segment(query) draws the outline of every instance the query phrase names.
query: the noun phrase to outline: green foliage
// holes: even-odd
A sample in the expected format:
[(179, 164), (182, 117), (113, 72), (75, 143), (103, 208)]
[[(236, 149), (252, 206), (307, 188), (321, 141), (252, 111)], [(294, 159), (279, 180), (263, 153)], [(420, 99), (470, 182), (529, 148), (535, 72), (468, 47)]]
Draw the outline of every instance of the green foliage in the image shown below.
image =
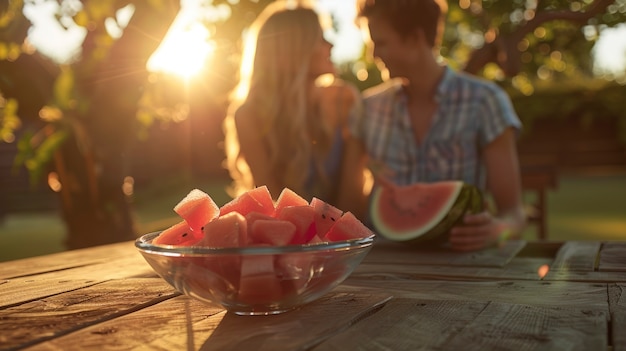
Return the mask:
[[(12, 1), (0, 3), (0, 61), (8, 61), (0, 69), (15, 69), (10, 66), (22, 53), (36, 58), (20, 62), (21, 72), (3, 77), (0, 88), (0, 100), (3, 95), (16, 98), (1, 100), (0, 138), (5, 142), (12, 142), (16, 139), (14, 133), (21, 125), (20, 117), (34, 119), (35, 125), (43, 125), (42, 129), (33, 133), (25, 133), (19, 142), (18, 149), (14, 164), (15, 169), (23, 165), (29, 172), (32, 180), (38, 179), (49, 165), (56, 151), (67, 138), (69, 133), (75, 133), (74, 138), (83, 145), (93, 145), (80, 121), (92, 118), (91, 114), (87, 113), (92, 99), (93, 80), (98, 78), (105, 62), (111, 55), (111, 49), (116, 39), (111, 36), (106, 29), (105, 21), (115, 21), (116, 12), (134, 1), (104, 0), (100, 1), (84, 1), (79, 9), (74, 6), (60, 6), (56, 18), (63, 27), (62, 17), (71, 17), (76, 24), (87, 29), (87, 36), (83, 44), (81, 56), (72, 62), (62, 66), (58, 66), (35, 52), (22, 52), (28, 30), (31, 24), (23, 14), (24, 1)], [(14, 80), (30, 80), (34, 91), (46, 85), (42, 76), (36, 69), (31, 72), (22, 67), (38, 64), (47, 68), (55, 67), (50, 73), (53, 82), (50, 91), (39, 91), (43, 105), (34, 105), (35, 101), (28, 92), (14, 90), (17, 85)], [(150, 6), (157, 11), (164, 11), (170, 0), (151, 0), (147, 5), (142, 1), (136, 2), (136, 6)], [(30, 111), (28, 115), (20, 116), (24, 111)], [(25, 110), (16, 108), (21, 105)], [(101, 78), (108, 79), (105, 74)]]
[(17, 114), (18, 106), (18, 102), (14, 99), (4, 99), (0, 94), (0, 140), (4, 142), (11, 142), (16, 139), (14, 134), (17, 129), (21, 126), (21, 122)]
[[(577, 1), (563, 0), (541, 1), (500, 0), (462, 1), (450, 1), (451, 24), (445, 34), (444, 43), (445, 51), (449, 56), (462, 59), (464, 55), (456, 55), (457, 51), (468, 52), (467, 47), (472, 48), (471, 55), (491, 42), (509, 50), (502, 52), (508, 54), (508, 65), (519, 64), (521, 68), (513, 74), (524, 74), (535, 79), (543, 80), (562, 81), (583, 76), (592, 77), (591, 48), (597, 39), (597, 31), (601, 28), (612, 27), (626, 21), (626, 2), (622, 0), (615, 1), (609, 0)], [(501, 73), (487, 78), (503, 80), (508, 72)], [(463, 30), (455, 31), (456, 25), (462, 25)], [(506, 70), (507, 64), (499, 62), (500, 67)], [(478, 71), (481, 75), (485, 71)]]
[(61, 72), (55, 81), (53, 94), (55, 103), (60, 109), (70, 109), (74, 100), (74, 73), (69, 67), (65, 67)]
[[(37, 184), (44, 174), (50, 161), (53, 157), (55, 152), (64, 142), (68, 136), (66, 130), (57, 130), (51, 132), (44, 137), (27, 131), (17, 143), (18, 153), (15, 158), (13, 170), (17, 173), (23, 164), (29, 172), (29, 176), (31, 185)], [(37, 146), (33, 141), (41, 141)]]
[[(601, 30), (626, 22), (626, 0), (589, 0), (581, 1), (561, 0), (539, 1), (513, 0), (450, 0), (446, 28), (440, 53), (447, 59), (450, 66), (496, 81), (506, 87), (527, 95), (532, 95), (536, 87), (544, 82), (566, 82), (583, 78), (588, 79), (594, 76), (591, 50), (598, 38)], [(360, 61), (371, 61), (364, 53)], [(353, 67), (346, 67), (344, 73), (349, 74)], [(365, 81), (364, 86), (371, 85)]]
[(527, 96), (518, 92), (511, 91), (511, 96), (514, 106), (524, 125), (525, 133), (532, 133), (534, 122), (539, 119), (556, 118), (564, 121), (573, 116), (583, 116), (581, 128), (590, 128), (595, 122), (604, 118), (617, 119), (619, 129), (617, 132), (621, 140), (626, 144), (626, 110), (622, 108), (624, 97), (626, 93), (626, 86), (613, 82), (608, 82), (601, 80), (589, 80), (576, 83), (560, 84), (553, 84), (535, 91), (532, 96)]

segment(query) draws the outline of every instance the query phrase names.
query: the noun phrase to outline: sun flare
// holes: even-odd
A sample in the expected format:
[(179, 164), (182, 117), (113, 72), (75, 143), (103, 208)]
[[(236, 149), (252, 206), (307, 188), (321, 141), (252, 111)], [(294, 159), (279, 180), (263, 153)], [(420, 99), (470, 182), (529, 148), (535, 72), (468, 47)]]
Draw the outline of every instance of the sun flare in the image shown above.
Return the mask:
[(215, 43), (209, 39), (209, 33), (206, 27), (198, 23), (193, 23), (177, 26), (176, 22), (169, 31), (161, 44), (153, 54), (147, 64), (148, 70), (152, 72), (161, 72), (175, 74), (184, 78), (188, 79), (202, 71), (214, 51)]

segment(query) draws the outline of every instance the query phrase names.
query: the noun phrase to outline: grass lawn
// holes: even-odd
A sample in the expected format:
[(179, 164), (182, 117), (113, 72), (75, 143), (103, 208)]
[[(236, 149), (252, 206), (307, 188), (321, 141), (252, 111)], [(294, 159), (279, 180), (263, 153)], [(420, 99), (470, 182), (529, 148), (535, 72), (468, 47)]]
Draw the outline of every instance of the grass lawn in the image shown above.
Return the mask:
[[(558, 188), (548, 194), (548, 240), (626, 240), (626, 175), (596, 176), (583, 176), (565, 175), (560, 178)], [(63, 251), (64, 225), (58, 214), (54, 213), (22, 213), (8, 215), (0, 224), (0, 261), (5, 261)], [(219, 206), (229, 200), (224, 188), (224, 181), (211, 180), (195, 181), (180, 177), (137, 189), (133, 200), (139, 232), (145, 233), (165, 228), (180, 220), (171, 208), (193, 188), (199, 188), (211, 194)], [(533, 227), (529, 227), (523, 238), (530, 239), (537, 238)]]

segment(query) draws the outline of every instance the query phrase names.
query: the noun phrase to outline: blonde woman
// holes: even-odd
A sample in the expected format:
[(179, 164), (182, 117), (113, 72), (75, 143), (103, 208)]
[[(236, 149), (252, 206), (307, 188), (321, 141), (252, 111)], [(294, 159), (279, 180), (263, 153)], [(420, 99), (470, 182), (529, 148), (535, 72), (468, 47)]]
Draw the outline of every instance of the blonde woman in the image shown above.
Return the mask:
[(361, 165), (345, 165), (343, 156), (348, 146), (346, 140), (348, 115), (360, 112), (360, 98), (356, 89), (350, 85), (335, 78), (335, 69), (330, 58), (332, 45), (324, 39), (320, 18), (313, 8), (300, 2), (276, 1), (267, 7), (250, 27), (244, 49), (239, 84), (234, 93), (228, 116), (224, 121), (225, 137), (226, 164), (233, 180), (232, 195), (237, 195), (256, 186), (266, 185), (274, 196), (278, 195), (283, 188), (287, 187), (308, 199), (315, 196), (344, 209), (353, 209), (350, 198), (362, 188)]

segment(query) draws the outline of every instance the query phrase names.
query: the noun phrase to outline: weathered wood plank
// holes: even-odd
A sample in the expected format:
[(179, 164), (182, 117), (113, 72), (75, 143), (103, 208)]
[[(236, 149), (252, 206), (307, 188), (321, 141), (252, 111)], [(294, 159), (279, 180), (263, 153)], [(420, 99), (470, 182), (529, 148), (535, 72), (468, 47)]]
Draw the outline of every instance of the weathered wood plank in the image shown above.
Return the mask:
[[(391, 298), (388, 294), (349, 293), (335, 291), (314, 302), (299, 309), (272, 316), (238, 316), (196, 301), (183, 295), (100, 324), (91, 326), (37, 345), (31, 350), (75, 350), (96, 349), (119, 350), (241, 350), (294, 350), (307, 345), (314, 345), (352, 325), (369, 313), (376, 310)], [(137, 325), (141, 325), (141, 332), (137, 331)]]
[(136, 310), (148, 305), (155, 304), (165, 299), (180, 295), (173, 288), (160, 278), (140, 278), (136, 279), (114, 280), (53, 296), (47, 298), (0, 310), (0, 329), (2, 333), (0, 340), (3, 349), (15, 349), (31, 345), (63, 335), (68, 333)]
[(580, 306), (547, 307), (500, 303), (490, 303), (480, 315), (451, 339), (443, 345), (441, 349), (458, 350), (548, 350), (602, 350), (606, 349), (608, 342), (607, 338), (608, 316), (604, 311), (599, 311)]
[(583, 272), (561, 271), (553, 272), (555, 271), (551, 271), (542, 279), (546, 281), (560, 281), (583, 282), (612, 283), (610, 282), (626, 282), (626, 272), (599, 271), (591, 272)]
[(553, 263), (550, 268), (550, 272), (559, 271), (568, 271), (589, 272), (593, 272), (595, 269), (597, 259), (600, 249), (601, 243), (593, 241), (572, 241), (564, 244), (559, 251)]
[(508, 241), (503, 247), (499, 248), (495, 247), (475, 252), (458, 252), (442, 247), (422, 247), (389, 241), (380, 238), (365, 258), (365, 262), (371, 263), (392, 262), (400, 264), (413, 265), (435, 265), (440, 266), (444, 265), (457, 266), (490, 267), (502, 267), (512, 260), (526, 245), (526, 241)]
[(581, 350), (596, 350), (605, 349), (607, 344), (607, 317), (603, 312), (575, 309), (568, 307), (544, 307), (491, 302), (402, 299), (394, 299), (385, 305), (380, 311), (365, 319), (343, 333), (332, 338), (315, 348), (315, 350), (412, 350), (423, 349), (470, 350), (507, 349), (511, 350), (556, 349)]
[(447, 340), (455, 335), (476, 318), (486, 306), (488, 302), (427, 300), (399, 298), (391, 300), (377, 312), (359, 322), (345, 332), (331, 338), (314, 348), (314, 350), (416, 350), (437, 349)]
[(626, 242), (619, 242), (614, 241), (603, 243), (602, 248), (600, 253), (600, 257), (598, 267), (599, 271), (617, 271), (626, 272)]
[(422, 280), (401, 280), (385, 277), (367, 276), (363, 275), (358, 277), (351, 277), (341, 286), (345, 289), (353, 289), (353, 291), (384, 291), (392, 294), (397, 298), (403, 297), (423, 299), (430, 299), (437, 296), (437, 299), (487, 301), (543, 306), (579, 306), (608, 313), (607, 284), (554, 281), (556, 282), (537, 281), (446, 281)]
[(611, 315), (611, 322), (612, 326), (611, 333), (613, 349), (615, 351), (626, 351), (626, 284), (611, 284), (609, 287), (609, 303)]
[(5, 307), (70, 291), (94, 285), (108, 280), (138, 277), (153, 277), (157, 275), (141, 256), (137, 257), (138, 253), (134, 255), (125, 256), (100, 263), (78, 267), (60, 271), (55, 271), (32, 276), (22, 277), (9, 280), (5, 283), (0, 285), (0, 307)]
[(110, 261), (111, 257), (138, 256), (140, 255), (134, 246), (134, 242), (124, 242), (114, 244), (81, 249), (62, 252), (48, 255), (28, 258), (5, 262), (0, 263), (0, 279), (6, 279), (57, 271), (92, 264), (100, 263)]
[(389, 275), (395, 277), (395, 279), (422, 279), (447, 280), (540, 280), (544, 271), (552, 261), (552, 259), (529, 257), (522, 258), (515, 258), (504, 267), (500, 267), (444, 266), (411, 265), (403, 264), (383, 264), (363, 262), (352, 274), (353, 277), (359, 277), (362, 273), (368, 276), (375, 275), (382, 277)]

